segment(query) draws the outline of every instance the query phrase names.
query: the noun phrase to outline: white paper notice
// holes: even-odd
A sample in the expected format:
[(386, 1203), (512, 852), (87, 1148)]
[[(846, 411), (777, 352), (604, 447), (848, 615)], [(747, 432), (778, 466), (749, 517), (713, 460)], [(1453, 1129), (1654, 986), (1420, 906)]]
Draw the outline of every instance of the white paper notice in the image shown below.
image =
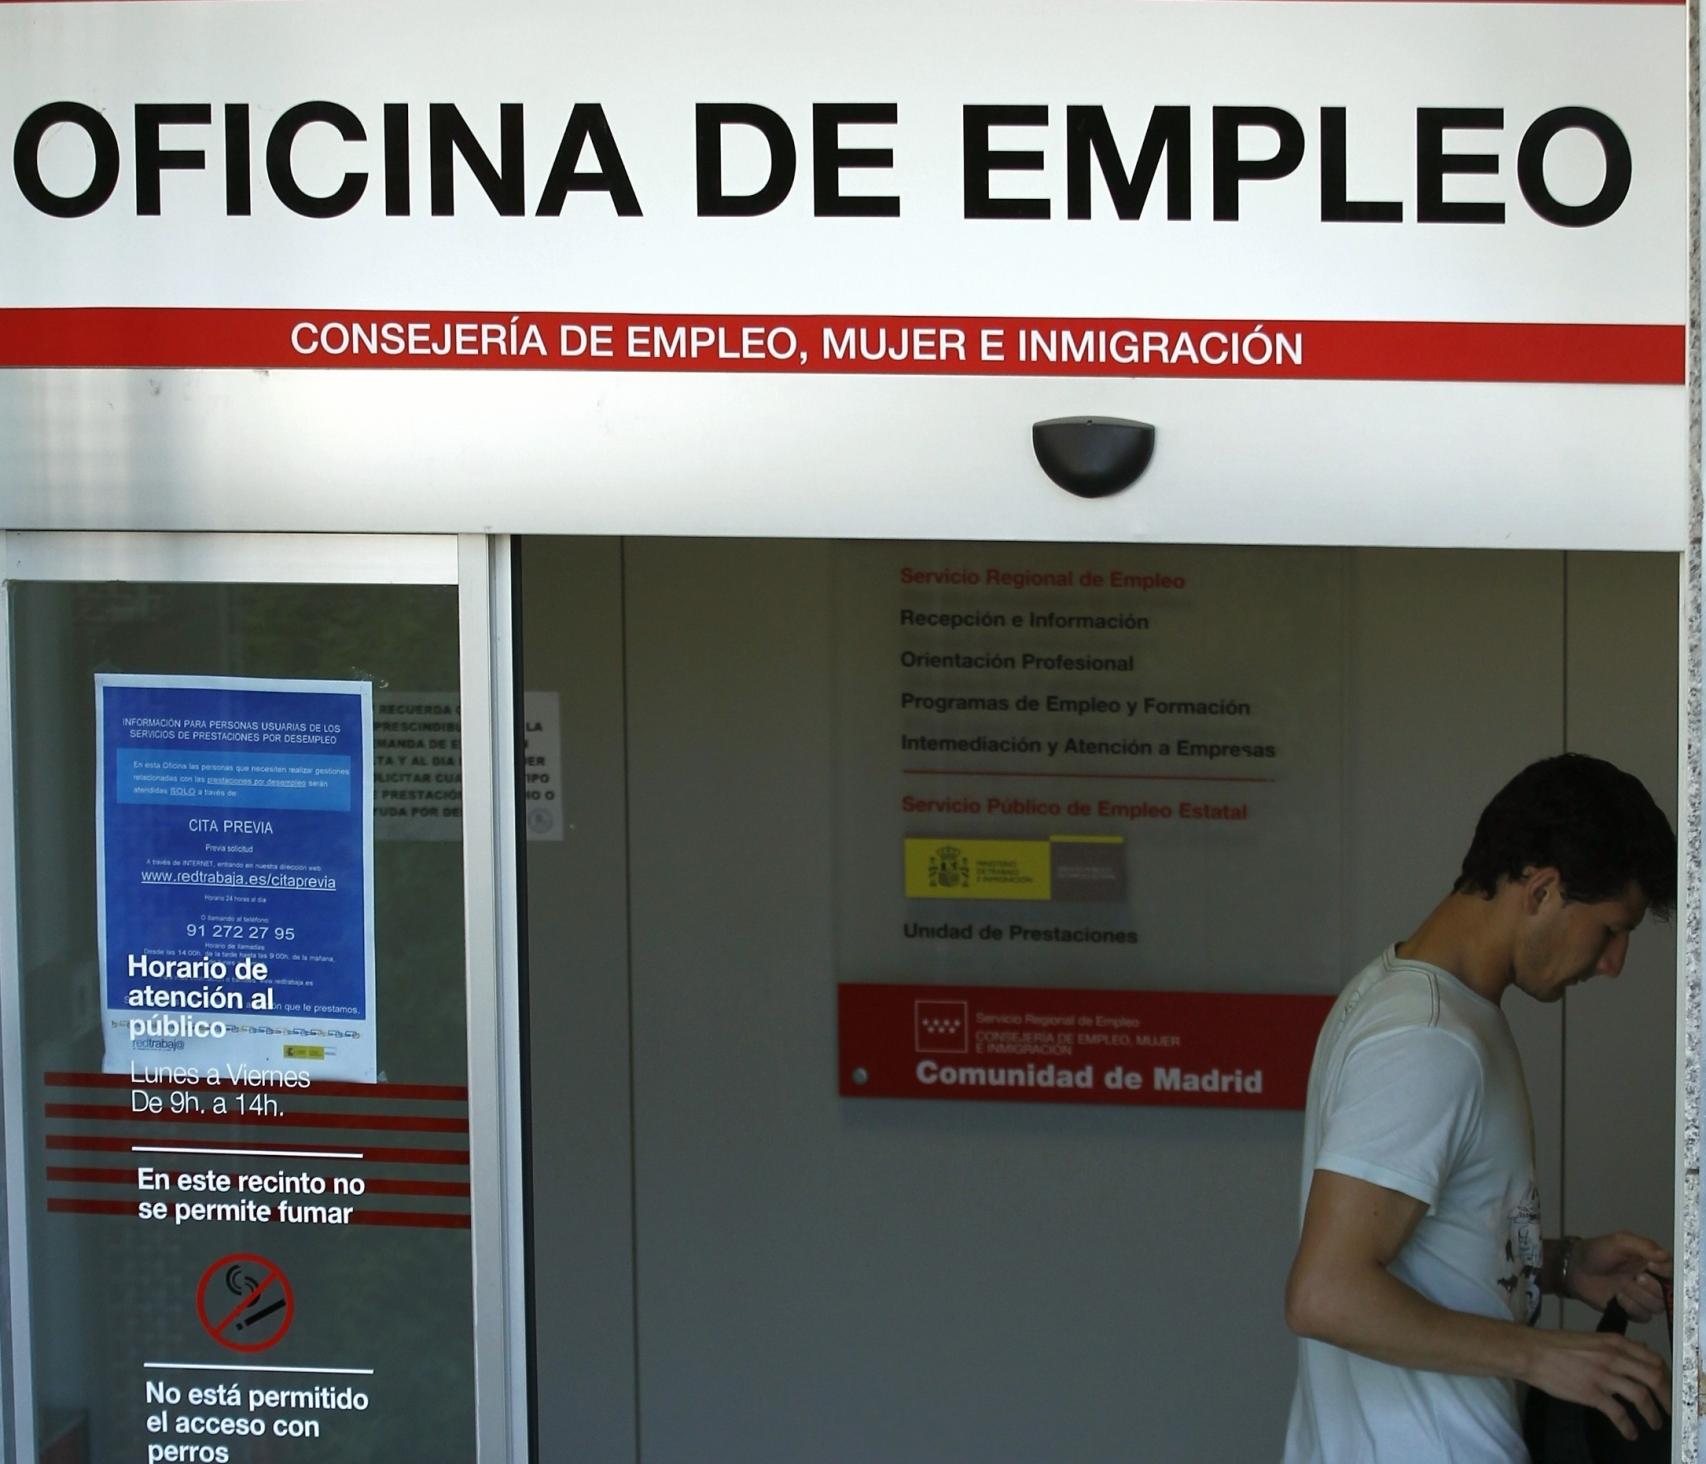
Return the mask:
[(559, 693), (552, 691), (526, 691), (524, 695), (524, 788), (526, 831), (529, 840), (562, 841), (564, 832)]
[[(462, 802), (459, 698), (452, 693), (379, 693), (375, 708), (375, 823), (380, 839), (453, 842), (462, 835)], [(562, 841), (564, 834), (559, 692), (553, 691), (524, 692), (524, 776), (527, 838), (540, 841)]]
[(375, 764), (374, 789), (377, 837), (391, 840), (454, 841), (461, 837), (462, 811), (459, 698), (455, 694), (432, 692), (380, 692), (375, 699), (374, 726)]

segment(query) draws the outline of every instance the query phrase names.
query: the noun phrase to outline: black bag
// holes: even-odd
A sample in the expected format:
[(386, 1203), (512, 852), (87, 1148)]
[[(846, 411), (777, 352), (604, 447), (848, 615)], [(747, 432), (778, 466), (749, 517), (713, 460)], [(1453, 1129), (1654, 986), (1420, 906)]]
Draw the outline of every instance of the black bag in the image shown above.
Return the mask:
[[(1563, 1401), (1534, 1388), (1530, 1390), (1524, 1412), (1524, 1439), (1535, 1464), (1667, 1464), (1671, 1456), (1671, 1422), (1667, 1416), (1659, 1429), (1654, 1429), (1633, 1409), (1626, 1410), (1636, 1426), (1637, 1436), (1633, 1441), (1624, 1438), (1604, 1414), (1584, 1405)], [(1614, 1299), (1604, 1312), (1596, 1331), (1624, 1334), (1629, 1318)]]

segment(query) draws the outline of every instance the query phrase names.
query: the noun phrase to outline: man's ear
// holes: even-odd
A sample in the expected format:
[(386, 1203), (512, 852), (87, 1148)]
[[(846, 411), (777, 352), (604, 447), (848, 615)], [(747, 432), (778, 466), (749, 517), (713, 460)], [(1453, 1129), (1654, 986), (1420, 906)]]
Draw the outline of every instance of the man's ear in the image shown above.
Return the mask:
[(1563, 902), (1561, 872), (1554, 866), (1531, 866), (1524, 869), (1519, 883), (1522, 896), (1522, 907), (1525, 914), (1538, 915), (1552, 902)]

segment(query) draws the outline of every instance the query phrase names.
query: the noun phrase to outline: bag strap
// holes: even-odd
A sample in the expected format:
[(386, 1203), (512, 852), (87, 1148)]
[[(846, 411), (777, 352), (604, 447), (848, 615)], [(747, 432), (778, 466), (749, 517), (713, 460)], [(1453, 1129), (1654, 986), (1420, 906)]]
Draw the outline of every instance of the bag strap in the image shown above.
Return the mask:
[[(1606, 1307), (1596, 1327), (1596, 1332), (1626, 1334), (1630, 1319), (1618, 1300), (1614, 1297)], [(1670, 1278), (1658, 1277), (1663, 1295), (1667, 1335), (1674, 1349), (1673, 1290)]]

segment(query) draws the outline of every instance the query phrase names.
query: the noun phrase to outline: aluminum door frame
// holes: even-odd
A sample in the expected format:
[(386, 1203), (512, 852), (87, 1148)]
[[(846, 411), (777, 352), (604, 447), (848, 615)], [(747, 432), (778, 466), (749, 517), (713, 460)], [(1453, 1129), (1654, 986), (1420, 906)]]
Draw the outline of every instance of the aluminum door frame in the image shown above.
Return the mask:
[(7, 671), (6, 695), (0, 697), (0, 765), (8, 773), (0, 797), (0, 931), (0, 1152), (4, 1157), (4, 1226), (0, 1230), (7, 1288), (5, 1374), (0, 1386), (0, 1448), (10, 1460), (37, 1458), (30, 1316), (18, 888), (19, 836), (14, 755), (10, 586), (13, 581), (123, 581), (143, 583), (455, 585), (458, 593), (463, 793), (465, 928), (472, 1271), (477, 1457), (479, 1464), (520, 1464), (528, 1458), (521, 1102), (515, 701), (509, 536), (264, 534), (0, 531), (0, 653)]

